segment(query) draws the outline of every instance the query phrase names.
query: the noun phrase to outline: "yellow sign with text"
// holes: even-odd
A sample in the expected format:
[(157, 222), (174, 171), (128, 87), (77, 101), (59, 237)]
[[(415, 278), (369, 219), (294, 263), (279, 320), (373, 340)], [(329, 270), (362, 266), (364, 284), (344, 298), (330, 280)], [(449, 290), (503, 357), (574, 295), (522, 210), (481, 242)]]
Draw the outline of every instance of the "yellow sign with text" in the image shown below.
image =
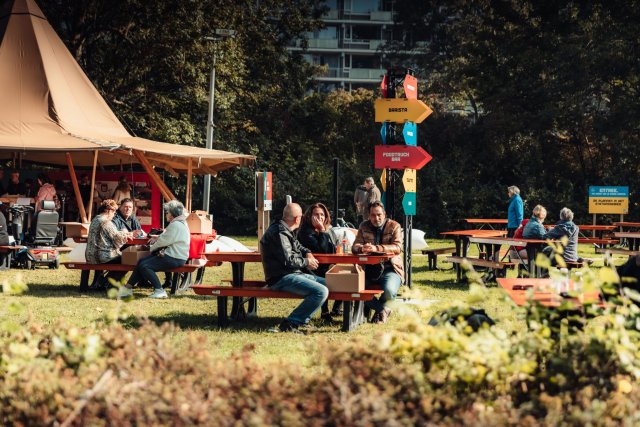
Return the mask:
[(405, 169), (404, 172), (403, 177), (403, 181), (405, 192), (411, 192), (415, 193), (416, 191), (416, 170), (414, 169)]
[(589, 214), (628, 214), (629, 205), (629, 201), (628, 197), (589, 197)]
[(375, 112), (375, 122), (383, 122), (387, 121), (397, 123), (403, 123), (408, 121), (416, 123), (420, 123), (426, 119), (433, 111), (422, 101), (415, 99), (393, 98), (384, 98), (382, 99), (376, 99), (374, 104)]

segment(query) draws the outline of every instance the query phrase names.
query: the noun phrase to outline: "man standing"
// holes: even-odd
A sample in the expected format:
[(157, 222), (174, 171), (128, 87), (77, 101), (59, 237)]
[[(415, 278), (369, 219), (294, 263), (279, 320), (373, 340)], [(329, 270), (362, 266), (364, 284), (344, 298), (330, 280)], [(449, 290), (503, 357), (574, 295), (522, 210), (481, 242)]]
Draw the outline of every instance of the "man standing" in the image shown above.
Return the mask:
[(308, 249), (301, 245), (294, 234), (295, 230), (299, 228), (303, 214), (300, 206), (295, 203), (290, 203), (284, 208), (282, 220), (274, 223), (267, 229), (260, 242), (263, 267), (267, 285), (274, 290), (290, 292), (304, 297), (302, 303), (276, 328), (271, 331), (298, 332), (299, 327), (308, 323), (312, 315), (320, 308), (327, 298), (329, 292), (325, 284), (325, 279), (303, 272), (303, 269), (315, 270), (320, 265)]
[(122, 201), (112, 220), (116, 227), (120, 231), (132, 231), (141, 230), (141, 226), (139, 222), (134, 214), (134, 206), (133, 202), (130, 198), (126, 198), (122, 200)]
[(369, 218), (369, 210), (371, 205), (375, 202), (381, 202), (381, 193), (375, 184), (373, 177), (369, 177), (364, 180), (364, 185), (366, 188), (366, 198), (364, 208), (364, 218), (365, 220)]
[(376, 283), (382, 285), (384, 291), (380, 298), (375, 298), (369, 302), (365, 302), (365, 306), (374, 310), (373, 323), (385, 324), (392, 312), (390, 308), (384, 307), (386, 303), (395, 299), (399, 289), (404, 280), (404, 272), (402, 259), (400, 255), (402, 248), (402, 237), (400, 224), (386, 217), (385, 209), (381, 202), (377, 201), (371, 204), (369, 208), (369, 219), (360, 226), (352, 250), (355, 255), (364, 254), (369, 254), (376, 252), (392, 253), (396, 255), (384, 264), (368, 265), (365, 270), (365, 276), (367, 284)]

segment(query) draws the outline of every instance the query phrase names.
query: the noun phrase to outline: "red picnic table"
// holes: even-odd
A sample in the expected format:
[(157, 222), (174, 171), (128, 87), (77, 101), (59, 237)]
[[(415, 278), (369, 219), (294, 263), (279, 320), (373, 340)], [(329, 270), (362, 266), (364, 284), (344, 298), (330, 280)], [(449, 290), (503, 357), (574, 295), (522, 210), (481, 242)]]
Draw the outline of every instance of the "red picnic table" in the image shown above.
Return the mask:
[[(555, 292), (551, 287), (552, 283), (552, 279), (534, 278), (498, 278), (497, 282), (507, 293), (514, 303), (518, 306), (525, 306), (528, 301), (535, 301), (546, 307), (559, 307), (563, 301), (568, 301), (576, 305), (576, 309), (586, 303), (591, 303), (602, 304), (599, 291), (591, 291), (583, 293), (580, 298), (568, 297), (563, 297)], [(528, 295), (529, 289), (533, 291)]]
[[(454, 257), (459, 258), (459, 257), (466, 258), (469, 244), (469, 239), (472, 237), (500, 237), (506, 235), (506, 231), (502, 230), (473, 229), (475, 230), (458, 230), (442, 232), (440, 234), (448, 237), (454, 240), (455, 246), (455, 250)], [(461, 280), (462, 271), (459, 265), (454, 263), (457, 281)]]

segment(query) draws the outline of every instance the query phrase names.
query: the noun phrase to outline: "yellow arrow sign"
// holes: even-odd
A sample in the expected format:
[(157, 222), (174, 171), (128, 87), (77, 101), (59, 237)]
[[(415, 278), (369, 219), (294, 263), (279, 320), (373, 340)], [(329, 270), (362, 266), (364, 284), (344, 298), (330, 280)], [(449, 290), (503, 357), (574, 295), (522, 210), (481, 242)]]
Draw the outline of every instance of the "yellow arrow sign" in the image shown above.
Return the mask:
[(408, 121), (420, 123), (426, 119), (433, 111), (422, 101), (415, 99), (390, 98), (388, 99), (377, 99), (375, 102), (375, 121), (380, 122), (391, 121), (389, 122), (402, 123)]
[(380, 179), (383, 192), (386, 192), (386, 183), (387, 185), (386, 176), (386, 169), (383, 169), (381, 175)]
[(416, 180), (416, 170), (414, 169), (405, 169), (402, 180), (404, 185), (405, 192), (416, 192), (417, 181)]

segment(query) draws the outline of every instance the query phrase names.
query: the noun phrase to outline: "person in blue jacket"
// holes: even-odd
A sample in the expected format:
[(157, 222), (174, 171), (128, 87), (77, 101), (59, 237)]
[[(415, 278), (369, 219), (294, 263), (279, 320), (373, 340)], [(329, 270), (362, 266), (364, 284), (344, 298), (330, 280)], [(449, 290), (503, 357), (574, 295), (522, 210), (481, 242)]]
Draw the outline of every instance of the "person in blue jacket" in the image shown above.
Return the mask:
[(545, 228), (543, 225), (545, 219), (547, 215), (546, 209), (541, 205), (536, 205), (533, 210), (531, 218), (524, 228), (522, 233), (522, 237), (526, 239), (537, 239), (541, 240), (545, 238), (546, 232)]
[(508, 189), (508, 194), (510, 198), (508, 209), (507, 237), (513, 237), (514, 233), (521, 223), (523, 219), (523, 202), (520, 196), (520, 189), (516, 186), (509, 186)]
[[(560, 241), (564, 236), (568, 239), (564, 245), (562, 256), (565, 261), (583, 261), (581, 257), (578, 256), (578, 243), (579, 227), (573, 222), (574, 214), (570, 209), (564, 207), (560, 212), (560, 221), (550, 230), (545, 234), (544, 239), (550, 239)], [(555, 257), (553, 257), (553, 247), (546, 247), (544, 253), (551, 257), (552, 265), (555, 265)], [(591, 260), (583, 260), (585, 261), (590, 262)]]

